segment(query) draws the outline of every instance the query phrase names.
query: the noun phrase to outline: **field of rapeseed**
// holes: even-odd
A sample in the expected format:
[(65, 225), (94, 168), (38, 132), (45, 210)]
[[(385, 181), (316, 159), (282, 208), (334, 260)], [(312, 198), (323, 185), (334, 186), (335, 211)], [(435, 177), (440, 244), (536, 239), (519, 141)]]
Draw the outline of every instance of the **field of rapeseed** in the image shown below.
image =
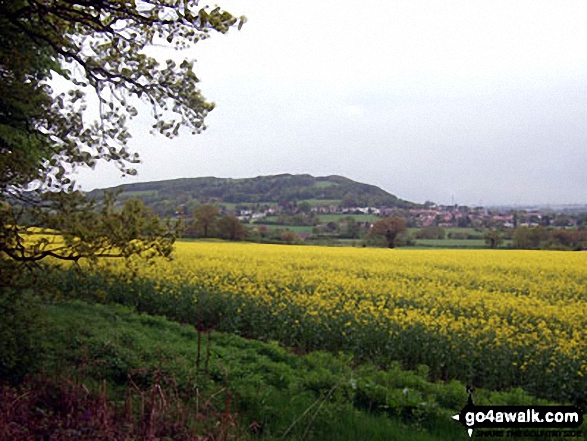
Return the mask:
[[(539, 396), (584, 403), (587, 382), (587, 253), (530, 251), (454, 250), (399, 250), (282, 246), (224, 243), (178, 243), (174, 260), (140, 267), (140, 280), (123, 283), (102, 275), (87, 285), (86, 295), (133, 305), (142, 310), (190, 322), (203, 329), (213, 328), (258, 338), (276, 340), (303, 350), (324, 349), (349, 352), (358, 360), (368, 360), (386, 366), (396, 359), (409, 368), (427, 364), (432, 379), (455, 378), (494, 390), (518, 385)], [(122, 266), (111, 271), (124, 271)]]

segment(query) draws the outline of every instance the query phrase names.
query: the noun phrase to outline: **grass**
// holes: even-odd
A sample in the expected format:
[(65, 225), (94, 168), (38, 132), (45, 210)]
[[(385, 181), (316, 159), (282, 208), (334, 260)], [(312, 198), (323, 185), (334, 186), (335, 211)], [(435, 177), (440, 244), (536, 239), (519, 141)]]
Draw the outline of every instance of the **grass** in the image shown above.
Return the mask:
[(153, 197), (158, 195), (158, 191), (156, 190), (146, 190), (128, 191), (128, 190), (123, 192), (118, 196), (119, 200), (122, 201), (133, 198), (149, 197)]
[[(135, 313), (130, 309), (117, 305), (103, 306), (76, 301), (44, 305), (43, 354), (41, 368), (44, 373), (60, 373), (92, 390), (94, 397), (107, 396), (114, 413), (129, 393), (129, 384), (132, 379), (136, 407), (158, 387), (171, 404), (176, 397), (176, 407), (169, 406), (168, 415), (161, 414), (162, 427), (170, 427), (176, 418), (191, 414), (195, 419), (185, 421), (190, 430), (217, 437), (216, 429), (237, 439), (318, 439), (322, 440), (389, 439), (423, 441), (468, 439), (464, 429), (449, 418), (466, 402), (465, 388), (460, 382), (434, 383), (427, 380), (427, 368), (421, 365), (416, 372), (405, 371), (397, 363), (385, 372), (369, 364), (355, 365), (349, 355), (320, 352), (298, 355), (273, 342), (261, 342), (219, 332), (199, 333), (192, 327), (181, 325), (161, 317)], [(478, 404), (524, 403), (535, 404), (540, 402), (516, 388), (509, 392), (478, 391), (475, 398)], [(219, 420), (225, 421), (226, 427), (218, 427)]]
[(280, 229), (292, 231), (296, 233), (304, 232), (311, 233), (314, 227), (312, 226), (303, 226), (283, 225), (263, 224), (261, 220), (261, 222), (256, 222), (249, 225), (250, 227), (254, 227), (258, 228), (260, 226), (266, 226), (270, 230)]
[(318, 216), (321, 222), (321, 223), (336, 222), (344, 218), (351, 217), (357, 222), (375, 222), (382, 218), (375, 215), (369, 214), (319, 214)]
[[(97, 305), (76, 301), (43, 305), (43, 328), (39, 336), (42, 349), (38, 352), (41, 375), (25, 384), (31, 397), (48, 387), (62, 400), (45, 397), (40, 408), (47, 415), (60, 416), (51, 404), (62, 406), (64, 401), (80, 420), (73, 430), (91, 430), (86, 439), (96, 438), (106, 428), (95, 424), (92, 411), (108, 416), (105, 421), (125, 436), (143, 437), (154, 430), (153, 420), (164, 431), (154, 435), (174, 437), (179, 424), (196, 439), (195, 434), (206, 435), (206, 439), (375, 440), (440, 441), (469, 439), (462, 427), (449, 418), (466, 403), (465, 387), (458, 382), (434, 383), (427, 380), (424, 366), (417, 372), (404, 371), (397, 364), (384, 372), (369, 364), (355, 365), (349, 355), (320, 352), (298, 355), (272, 342), (259, 342), (224, 333), (198, 333), (194, 328), (145, 314), (137, 314), (126, 307)], [(479, 401), (492, 403), (519, 401), (533, 403), (537, 401), (518, 390), (507, 393), (478, 392)], [(44, 424), (43, 434), (72, 423), (71, 416), (59, 424)], [(3, 397), (22, 395), (22, 390), (2, 388)], [(134, 414), (127, 412), (134, 402)]]
[(338, 183), (326, 181), (318, 181), (314, 183), (313, 187), (318, 188), (324, 188), (338, 185)]
[(476, 239), (475, 240), (459, 239), (415, 239), (416, 245), (419, 246), (429, 247), (452, 248), (487, 248), (485, 241)]
[(320, 207), (328, 207), (333, 206), (337, 207), (341, 205), (342, 200), (340, 200), (318, 199), (305, 199), (304, 201), (309, 203), (313, 206)]
[[(461, 248), (484, 249), (488, 248), (488, 246), (483, 238), (483, 233), (477, 231), (473, 228), (452, 228), (445, 228), (446, 237), (443, 239), (413, 239), (415, 243), (414, 247), (421, 248)], [(450, 233), (454, 234), (475, 236), (479, 238), (471, 239), (457, 239), (448, 237)], [(512, 248), (512, 240), (505, 240), (498, 248)], [(408, 228), (408, 233), (413, 237), (422, 228)]]
[[(454, 233), (470, 235), (477, 235), (482, 236), (482, 233), (481, 233), (474, 228), (470, 227), (446, 227), (448, 228), (443, 228), (447, 236), (450, 233)], [(413, 234), (423, 229), (418, 227), (416, 228), (408, 228), (408, 233)]]
[[(409, 247), (422, 248), (459, 248), (484, 249), (488, 247), (483, 239), (455, 239), (446, 237), (445, 239), (414, 239), (414, 245)], [(318, 216), (322, 225), (330, 222), (337, 222), (346, 217), (351, 217), (358, 222), (375, 222), (380, 218), (375, 215), (362, 215), (322, 214)], [(276, 228), (293, 231), (297, 234), (302, 232), (311, 234), (313, 230), (312, 226), (271, 225), (265, 224), (261, 221), (250, 224), (249, 227), (257, 227), (264, 225), (271, 230)], [(314, 239), (312, 243), (322, 243), (330, 245), (351, 246), (362, 243), (364, 239), (348, 240), (334, 236), (328, 239), (320, 238)], [(454, 232), (462, 234), (481, 235), (472, 228), (447, 228), (445, 233)], [(511, 240), (505, 240), (498, 248), (511, 248), (512, 244)], [(409, 228), (408, 233), (413, 237), (414, 233), (420, 230), (419, 228)]]
[[(464, 248), (487, 249), (488, 247), (484, 240), (476, 239), (450, 239), (415, 239), (416, 247), (450, 248)], [(506, 240), (497, 248), (512, 248), (512, 240)]]
[[(232, 414), (239, 414), (238, 427), (232, 434), (246, 439), (254, 435), (267, 439), (389, 439), (394, 434), (406, 440), (464, 439), (460, 430), (447, 420), (448, 432), (439, 437), (422, 434), (424, 422), (415, 421), (416, 430), (400, 420), (391, 418), (384, 412), (367, 412), (354, 405), (349, 393), (349, 381), (353, 373), (348, 357), (319, 353), (299, 356), (287, 351), (276, 344), (248, 340), (229, 334), (215, 333), (200, 335), (200, 344), (196, 329), (145, 314), (136, 314), (124, 307), (95, 305), (78, 302), (44, 305), (45, 317), (43, 371), (67, 376), (86, 386), (98, 397), (106, 381), (110, 402), (120, 402), (128, 390), (129, 378), (144, 391), (150, 391), (156, 382), (174, 384), (174, 393), (189, 401), (190, 395), (199, 394), (211, 409), (223, 409), (228, 390), (233, 401)], [(367, 396), (363, 405), (380, 406), (380, 398)], [(365, 379), (374, 388), (377, 379)], [(205, 429), (196, 425), (193, 429)]]

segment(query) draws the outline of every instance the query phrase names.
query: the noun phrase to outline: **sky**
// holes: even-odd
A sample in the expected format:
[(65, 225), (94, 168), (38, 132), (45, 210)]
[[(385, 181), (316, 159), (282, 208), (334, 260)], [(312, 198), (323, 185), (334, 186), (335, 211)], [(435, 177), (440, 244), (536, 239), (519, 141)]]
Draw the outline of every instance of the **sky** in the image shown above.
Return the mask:
[(203, 95), (217, 106), (206, 119), (207, 130), (197, 136), (186, 132), (174, 140), (149, 134), (149, 108), (133, 122), (131, 147), (142, 155), (137, 177), (122, 177), (112, 164), (78, 172), (76, 179), (83, 190), (144, 181), (207, 176), (241, 178), (287, 173), (319, 176), (340, 175), (379, 187), (403, 199), (421, 203), (426, 201), (464, 205), (587, 204), (587, 1), (508, 1), (332, 0), (220, 0), (219, 6), (248, 20), (240, 31), (233, 29), (227, 35), (215, 34), (182, 54), (197, 61), (195, 67)]

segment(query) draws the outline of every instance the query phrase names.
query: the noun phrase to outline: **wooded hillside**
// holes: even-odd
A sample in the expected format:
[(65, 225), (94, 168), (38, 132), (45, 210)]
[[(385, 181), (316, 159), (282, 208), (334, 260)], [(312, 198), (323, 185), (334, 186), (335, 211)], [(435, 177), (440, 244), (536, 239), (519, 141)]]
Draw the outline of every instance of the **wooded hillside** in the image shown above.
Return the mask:
[[(326, 204), (333, 204), (345, 207), (354, 206), (392, 207), (407, 208), (417, 205), (401, 199), (375, 186), (357, 182), (341, 176), (314, 177), (310, 175), (299, 175), (284, 174), (272, 176), (261, 176), (253, 178), (238, 179), (209, 177), (180, 179), (128, 184), (106, 190), (122, 190), (121, 200), (133, 197), (140, 198), (160, 215), (168, 214), (182, 204), (212, 203), (239, 204), (280, 203), (305, 200), (322, 201)], [(94, 190), (88, 194), (99, 198), (104, 190)]]

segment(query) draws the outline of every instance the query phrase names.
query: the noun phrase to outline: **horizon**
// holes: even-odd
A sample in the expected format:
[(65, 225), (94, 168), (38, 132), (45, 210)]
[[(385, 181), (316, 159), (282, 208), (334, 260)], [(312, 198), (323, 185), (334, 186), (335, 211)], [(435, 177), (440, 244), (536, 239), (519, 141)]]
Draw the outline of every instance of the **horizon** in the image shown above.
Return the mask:
[[(226, 35), (215, 34), (183, 53), (158, 47), (151, 49), (158, 58), (193, 58), (203, 96), (217, 105), (206, 119), (207, 131), (193, 137), (185, 133), (173, 140), (148, 135), (151, 125), (148, 106), (139, 106), (139, 116), (129, 125), (133, 137), (128, 146), (142, 155), (138, 178), (121, 178), (115, 167), (99, 164), (95, 171), (81, 171), (74, 176), (83, 189), (192, 176), (212, 176), (240, 178), (284, 173), (322, 175), (334, 174), (375, 185), (403, 199), (421, 203), (430, 200), (441, 204), (488, 205), (587, 204), (587, 105), (587, 26), (587, 3), (572, 0), (561, 4), (537, 0), (474, 2), (451, 0), (440, 3), (424, 0), (410, 2), (371, 0), (361, 5), (348, 1), (338, 1), (277, 3), (269, 0), (224, 0), (220, 7), (249, 19), (240, 31), (232, 30)], [(307, 17), (301, 26), (296, 17)]]

